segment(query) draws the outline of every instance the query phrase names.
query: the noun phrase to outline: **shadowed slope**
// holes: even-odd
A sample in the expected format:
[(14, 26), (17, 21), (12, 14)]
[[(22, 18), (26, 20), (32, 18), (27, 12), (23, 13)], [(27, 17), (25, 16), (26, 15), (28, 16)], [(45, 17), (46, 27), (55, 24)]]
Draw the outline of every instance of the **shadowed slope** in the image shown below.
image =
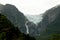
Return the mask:
[(12, 23), (6, 18), (6, 16), (0, 14), (0, 40), (35, 40), (35, 38), (28, 36), (30, 35), (25, 35), (25, 34), (20, 32), (17, 27), (14, 27)]

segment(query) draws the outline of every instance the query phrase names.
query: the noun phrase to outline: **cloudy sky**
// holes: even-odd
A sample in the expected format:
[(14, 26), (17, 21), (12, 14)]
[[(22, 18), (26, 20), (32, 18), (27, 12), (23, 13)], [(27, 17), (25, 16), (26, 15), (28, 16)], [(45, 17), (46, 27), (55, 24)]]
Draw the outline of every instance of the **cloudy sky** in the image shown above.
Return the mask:
[(34, 15), (38, 15), (43, 13), (47, 10), (55, 6), (60, 4), (60, 0), (0, 0), (0, 3), (6, 5), (4, 4), (8, 4), (6, 3), (14, 5), (18, 8), (18, 10), (24, 13), (25, 14)]

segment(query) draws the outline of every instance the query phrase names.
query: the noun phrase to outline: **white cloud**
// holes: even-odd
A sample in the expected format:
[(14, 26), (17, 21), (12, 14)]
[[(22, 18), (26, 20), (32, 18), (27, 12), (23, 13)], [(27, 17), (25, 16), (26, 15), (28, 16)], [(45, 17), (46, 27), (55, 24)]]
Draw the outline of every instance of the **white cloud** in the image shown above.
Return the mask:
[(46, 10), (51, 8), (59, 4), (60, 4), (60, 0), (0, 0), (0, 3), (3, 4), (7, 4), (7, 3), (15, 5), (19, 10), (25, 14), (36, 15), (37, 13), (37, 15), (42, 13), (46, 11)]

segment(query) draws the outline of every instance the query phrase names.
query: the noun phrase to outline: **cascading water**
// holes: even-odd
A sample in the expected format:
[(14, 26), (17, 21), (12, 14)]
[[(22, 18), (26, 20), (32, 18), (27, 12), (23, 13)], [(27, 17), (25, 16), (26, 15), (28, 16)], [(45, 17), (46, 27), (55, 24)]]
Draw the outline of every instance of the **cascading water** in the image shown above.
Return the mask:
[(29, 34), (29, 29), (27, 24), (28, 22), (27, 20), (25, 24), (26, 28), (26, 33)]

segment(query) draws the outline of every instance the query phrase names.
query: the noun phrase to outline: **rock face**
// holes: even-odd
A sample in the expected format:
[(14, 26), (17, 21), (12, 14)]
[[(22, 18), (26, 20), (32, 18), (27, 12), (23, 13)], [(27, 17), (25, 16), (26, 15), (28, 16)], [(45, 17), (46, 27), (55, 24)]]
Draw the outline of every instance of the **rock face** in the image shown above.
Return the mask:
[[(3, 6), (1, 4), (0, 9), (1, 7), (1, 13), (7, 17), (15, 26), (19, 26), (17, 27), (22, 31), (20, 32), (26, 33), (25, 23), (27, 20), (23, 14), (24, 13), (19, 12), (17, 8), (15, 6), (8, 4), (7, 4)], [(3, 10), (2, 8), (3, 7)]]
[(0, 14), (4, 8), (4, 5), (0, 4)]
[(42, 18), (42, 14), (38, 15), (25, 15), (29, 21), (28, 22), (26, 25), (28, 26), (29, 30), (29, 34), (32, 36), (39, 36), (40, 34), (41, 26), (37, 24), (40, 22), (41, 22)]
[[(2, 4), (0, 4), (0, 11), (1, 13), (0, 14), (2, 14), (5, 15), (12, 22), (12, 24), (14, 24), (15, 27), (18, 27), (20, 31), (24, 33), (27, 34), (26, 30), (27, 31), (26, 25), (25, 25), (27, 21), (29, 21), (27, 26), (28, 26), (28, 29), (29, 29), (29, 34), (31, 36), (32, 35), (32, 36), (35, 36), (37, 35), (40, 34), (40, 27), (38, 27), (33, 22), (31, 22), (27, 19), (28, 18), (23, 15), (23, 13), (20, 12), (14, 5), (6, 4), (6, 5), (2, 5)], [(37, 16), (35, 17), (34, 15), (34, 19), (36, 19), (36, 17), (40, 17), (40, 16)], [(42, 18), (37, 18), (38, 20)], [(32, 18), (31, 20), (33, 20)], [(36, 20), (37, 21), (37, 20)]]
[(29, 35), (33, 36), (37, 36), (38, 34), (37, 27), (33, 22), (29, 22), (25, 25), (27, 25), (29, 30)]
[[(56, 6), (56, 7), (50, 9), (46, 11), (43, 17), (42, 23), (41, 21), (38, 25), (42, 26), (41, 27), (41, 38), (44, 38), (43, 39), (43, 40), (47, 40), (50, 36), (52, 34), (60, 34), (60, 6)], [(42, 39), (41, 39), (41, 40), (42, 40)]]
[(37, 25), (40, 25), (43, 31), (46, 27), (46, 26), (56, 20), (57, 17), (60, 13), (60, 6), (57, 6), (48, 10), (44, 13), (42, 22), (41, 22)]
[(14, 26), (7, 18), (7, 17), (1, 14), (0, 15), (0, 40), (35, 40), (35, 38), (33, 37), (28, 36), (30, 35), (25, 35), (25, 34), (20, 32), (17, 27)]

